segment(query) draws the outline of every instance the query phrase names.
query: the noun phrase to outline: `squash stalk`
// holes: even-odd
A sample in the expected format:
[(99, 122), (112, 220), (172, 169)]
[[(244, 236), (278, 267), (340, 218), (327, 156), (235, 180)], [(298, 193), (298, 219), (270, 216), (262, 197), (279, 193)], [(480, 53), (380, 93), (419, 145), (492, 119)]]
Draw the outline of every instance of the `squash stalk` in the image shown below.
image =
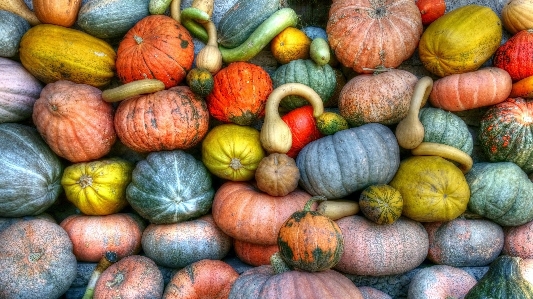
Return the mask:
[(94, 289), (99, 278), (104, 271), (111, 265), (116, 262), (117, 262), (118, 258), (116, 252), (111, 251), (107, 251), (97, 264), (88, 282), (86, 290), (82, 299), (92, 299), (94, 294)]

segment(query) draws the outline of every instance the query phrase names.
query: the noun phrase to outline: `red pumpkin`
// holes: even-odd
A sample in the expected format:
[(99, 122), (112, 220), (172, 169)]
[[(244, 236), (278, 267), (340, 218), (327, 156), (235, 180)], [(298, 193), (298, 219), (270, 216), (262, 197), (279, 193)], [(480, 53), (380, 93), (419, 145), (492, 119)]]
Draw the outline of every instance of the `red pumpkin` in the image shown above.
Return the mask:
[(525, 30), (520, 31), (508, 39), (504, 44), (500, 45), (494, 54), (493, 59), (493, 65), (507, 71), (510, 75), (513, 81), (517, 81), (533, 75), (533, 29)]
[(241, 125), (250, 125), (264, 116), (266, 101), (273, 88), (273, 83), (268, 73), (260, 66), (247, 62), (234, 62), (217, 72), (214, 78), (214, 84), (212, 92), (206, 98), (207, 106), (211, 115), (216, 119), (222, 122), (226, 123), (230, 122)]
[(310, 142), (323, 137), (323, 136), (318, 129), (316, 124), (316, 120), (313, 115), (313, 107), (309, 105), (306, 105), (292, 110), (280, 118), (288, 125), (292, 135), (292, 146), (286, 154), (291, 158), (295, 158), (301, 149)]
[(178, 86), (165, 90), (133, 98), (120, 102), (115, 114), (114, 121), (116, 132), (122, 143), (133, 150), (140, 152), (148, 152), (178, 149), (187, 149), (199, 143), (207, 133), (209, 122), (209, 113), (204, 101), (186, 86)]
[(128, 31), (121, 41), (117, 50), (116, 67), (117, 74), (120, 80), (124, 83), (128, 83), (136, 80), (148, 78), (153, 79), (158, 79), (164, 82), (166, 88), (175, 86), (185, 79), (187, 73), (192, 67), (194, 56), (194, 45), (189, 31), (178, 22), (169, 16), (163, 15), (149, 15), (138, 22)]
[(423, 25), (428, 25), (434, 21), (441, 16), (445, 14), (446, 8), (446, 0), (416, 0), (416, 4), (420, 11)]

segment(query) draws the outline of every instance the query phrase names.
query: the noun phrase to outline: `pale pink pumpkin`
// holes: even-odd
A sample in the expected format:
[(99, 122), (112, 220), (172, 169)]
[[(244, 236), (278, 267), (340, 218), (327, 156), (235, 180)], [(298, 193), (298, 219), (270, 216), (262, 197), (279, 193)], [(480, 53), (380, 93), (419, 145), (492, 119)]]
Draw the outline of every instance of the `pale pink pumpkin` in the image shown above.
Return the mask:
[(476, 278), (464, 270), (463, 269), (446, 265), (433, 265), (433, 266), (422, 268), (414, 275), (410, 282), (408, 290), (408, 298), (426, 299), (445, 298), (463, 298), (468, 292), (477, 282)]
[(519, 226), (505, 227), (504, 232), (504, 240), (503, 253), (508, 255), (520, 257), (524, 259), (533, 259), (533, 221), (531, 221)]

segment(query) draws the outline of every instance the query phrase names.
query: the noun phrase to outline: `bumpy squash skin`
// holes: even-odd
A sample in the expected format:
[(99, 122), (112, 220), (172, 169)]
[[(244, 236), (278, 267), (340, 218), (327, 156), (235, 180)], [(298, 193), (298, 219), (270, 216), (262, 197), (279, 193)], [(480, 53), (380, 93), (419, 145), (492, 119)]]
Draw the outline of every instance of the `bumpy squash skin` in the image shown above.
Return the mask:
[(419, 118), (424, 128), (424, 135), (423, 142), (431, 142), (449, 145), (457, 148), (471, 156), (473, 149), (473, 138), (465, 122), (458, 116), (442, 109), (430, 107), (425, 107), (420, 109)]
[(81, 31), (52, 24), (41, 24), (33, 27), (26, 32), (21, 40), (19, 54), (21, 62), (26, 69), (42, 82), (47, 83), (63, 80), (69, 80), (75, 83), (80, 83), (100, 87), (107, 85), (114, 76), (116, 54), (113, 48), (106, 42)]
[(518, 81), (533, 75), (533, 48), (532, 44), (533, 40), (533, 30), (523, 30), (513, 35), (499, 47), (494, 54), (493, 59), (493, 65), (508, 72), (513, 81)]

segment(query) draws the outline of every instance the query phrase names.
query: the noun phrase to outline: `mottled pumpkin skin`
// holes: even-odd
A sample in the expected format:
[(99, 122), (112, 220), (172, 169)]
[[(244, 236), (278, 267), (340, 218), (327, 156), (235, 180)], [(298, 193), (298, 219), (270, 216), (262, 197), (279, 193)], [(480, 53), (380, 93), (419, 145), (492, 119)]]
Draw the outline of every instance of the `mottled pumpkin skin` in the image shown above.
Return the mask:
[(68, 290), (77, 273), (77, 262), (72, 250), (72, 244), (66, 232), (57, 224), (43, 219), (35, 219), (26, 221), (21, 221), (13, 224), (0, 233), (0, 253), (0, 266), (2, 270), (0, 274), (0, 297), (7, 299), (34, 298), (58, 298)]
[(477, 282), (476, 278), (461, 268), (454, 267), (447, 265), (433, 265), (433, 266), (422, 268), (413, 276), (409, 284), (408, 291), (408, 297), (411, 298), (423, 299), (446, 298), (463, 298), (466, 294)]
[(533, 239), (533, 220), (526, 223), (518, 226), (510, 226), (504, 228), (504, 239), (503, 254), (514, 256), (517, 256), (523, 259), (533, 259), (533, 243), (529, 241)]
[(174, 268), (182, 268), (192, 263), (205, 259), (210, 259), (219, 260), (225, 257), (231, 248), (232, 243), (231, 238), (218, 228), (213, 220), (212, 215), (208, 214), (199, 218), (174, 224), (151, 224), (147, 226), (142, 235), (142, 246), (144, 254), (153, 260), (159, 265)]
[(386, 184), (382, 184), (380, 185), (373, 185), (366, 188), (359, 194), (359, 208), (365, 217), (378, 224), (390, 224), (399, 219), (402, 215), (403, 203), (403, 199), (401, 193), (395, 188)]
[(244, 241), (236, 239), (233, 239), (233, 249), (237, 257), (242, 261), (247, 264), (254, 266), (269, 265), (270, 263), (270, 258), (274, 253), (279, 252), (278, 244), (266, 245), (257, 244)]
[(513, 81), (517, 81), (533, 75), (533, 30), (523, 30), (511, 36), (504, 44), (500, 45), (494, 54), (493, 61), (493, 65), (508, 72)]

